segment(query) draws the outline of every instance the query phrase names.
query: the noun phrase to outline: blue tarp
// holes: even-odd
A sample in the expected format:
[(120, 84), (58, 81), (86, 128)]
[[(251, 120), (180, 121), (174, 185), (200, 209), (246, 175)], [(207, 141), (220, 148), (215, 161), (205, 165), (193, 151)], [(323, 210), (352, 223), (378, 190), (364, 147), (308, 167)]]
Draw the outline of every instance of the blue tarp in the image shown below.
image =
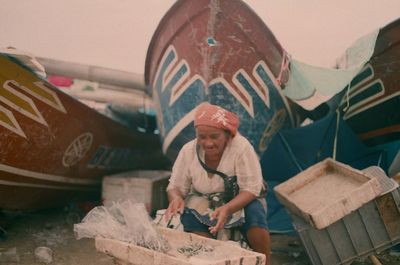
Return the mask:
[(330, 113), (329, 115), (307, 126), (286, 130), (282, 130), (274, 136), (268, 148), (263, 154), (260, 160), (264, 178), (269, 184), (270, 191), (267, 196), (268, 210), (268, 219), (269, 227), (271, 232), (281, 232), (286, 233), (290, 231), (294, 231), (289, 217), (284, 207), (278, 202), (273, 191), (273, 187), (283, 182), (296, 175), (307, 168), (329, 157), (333, 157), (334, 152), (335, 138), (336, 136), (336, 160), (344, 163), (358, 169), (362, 169), (374, 165), (380, 166), (386, 171), (382, 151), (370, 151), (357, 137), (350, 127), (335, 113)]

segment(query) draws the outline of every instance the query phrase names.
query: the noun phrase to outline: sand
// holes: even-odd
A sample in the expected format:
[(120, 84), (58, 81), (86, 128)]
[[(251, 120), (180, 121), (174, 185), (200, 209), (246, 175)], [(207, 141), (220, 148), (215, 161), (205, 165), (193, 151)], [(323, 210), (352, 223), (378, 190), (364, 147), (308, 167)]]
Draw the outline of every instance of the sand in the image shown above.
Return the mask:
[[(0, 264), (5, 265), (11, 264), (34, 265), (47, 264), (43, 261), (39, 261), (34, 252), (39, 247), (44, 247), (49, 248), (53, 252), (51, 265), (105, 265), (114, 264), (113, 258), (96, 251), (93, 239), (84, 239), (76, 240), (73, 231), (73, 223), (79, 222), (78, 216), (74, 213), (69, 212), (63, 209), (54, 209), (32, 213), (22, 213), (4, 214), (0, 215), (0, 224), (7, 232), (7, 238), (0, 241)], [(272, 235), (272, 265), (306, 265), (310, 264), (298, 238), (294, 237), (278, 235)], [(395, 264), (400, 264), (400, 258), (392, 256), (386, 252), (378, 256), (384, 264), (394, 265)], [(354, 262), (353, 264), (361, 265), (371, 264), (368, 260), (365, 262)], [(13, 258), (18, 258), (20, 263), (12, 262)], [(3, 254), (8, 251), (8, 256)], [(9, 261), (3, 261), (6, 257)]]

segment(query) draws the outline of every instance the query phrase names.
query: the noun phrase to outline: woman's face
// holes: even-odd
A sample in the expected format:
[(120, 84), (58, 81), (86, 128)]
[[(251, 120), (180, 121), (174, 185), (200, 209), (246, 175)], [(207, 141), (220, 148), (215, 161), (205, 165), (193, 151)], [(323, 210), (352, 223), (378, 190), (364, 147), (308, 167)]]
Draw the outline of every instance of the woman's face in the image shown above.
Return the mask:
[(202, 147), (205, 152), (206, 156), (221, 156), (227, 144), (231, 137), (225, 130), (209, 126), (201, 125), (196, 127), (196, 132), (197, 140), (198, 144)]

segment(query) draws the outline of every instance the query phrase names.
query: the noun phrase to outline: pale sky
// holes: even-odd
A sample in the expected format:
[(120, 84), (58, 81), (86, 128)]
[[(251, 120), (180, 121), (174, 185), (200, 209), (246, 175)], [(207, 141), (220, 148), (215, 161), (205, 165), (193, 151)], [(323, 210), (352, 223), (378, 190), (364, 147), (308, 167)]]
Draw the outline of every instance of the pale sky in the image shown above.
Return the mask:
[[(0, 0), (0, 47), (12, 46), (39, 56), (139, 73), (143, 73), (147, 47), (160, 19), (175, 0)], [(322, 66), (332, 66), (338, 56), (358, 38), (400, 17), (400, 0), (245, 0), (265, 22), (285, 49), (295, 58), (307, 63)]]

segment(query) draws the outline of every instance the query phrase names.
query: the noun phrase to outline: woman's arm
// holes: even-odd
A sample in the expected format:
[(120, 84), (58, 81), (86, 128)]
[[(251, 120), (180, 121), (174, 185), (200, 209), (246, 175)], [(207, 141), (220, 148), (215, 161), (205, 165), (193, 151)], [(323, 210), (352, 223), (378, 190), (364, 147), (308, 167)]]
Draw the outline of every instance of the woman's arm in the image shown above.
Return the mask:
[(169, 205), (164, 215), (167, 220), (177, 213), (183, 213), (184, 205), (184, 198), (188, 192), (191, 186), (191, 180), (188, 174), (188, 166), (190, 163), (188, 160), (189, 155), (188, 154), (191, 143), (187, 143), (180, 151), (172, 169), (171, 176), (169, 180), (169, 184), (167, 187), (167, 192), (169, 203)]
[(217, 224), (213, 227), (210, 227), (210, 232), (215, 233), (224, 227), (228, 216), (244, 208), (250, 202), (257, 198), (262, 188), (262, 178), (261, 167), (259, 163), (258, 157), (250, 143), (246, 140), (244, 140), (240, 148), (240, 153), (234, 161), (235, 172), (240, 190), (238, 195), (226, 204), (216, 209), (211, 215), (212, 218), (218, 218)]
[(178, 213), (183, 213), (184, 205), (184, 200), (182, 195), (179, 189), (175, 188), (168, 190), (167, 194), (168, 194), (169, 205), (166, 211), (164, 216), (165, 220), (168, 220)]
[(210, 233), (214, 234), (220, 230), (221, 229), (223, 229), (228, 217), (237, 211), (241, 210), (242, 209), (249, 203), (253, 200), (256, 199), (256, 196), (250, 192), (246, 191), (240, 191), (239, 194), (226, 204), (218, 208), (212, 213), (211, 214), (211, 218), (214, 219), (218, 219), (217, 223), (214, 227), (210, 227), (209, 229)]

